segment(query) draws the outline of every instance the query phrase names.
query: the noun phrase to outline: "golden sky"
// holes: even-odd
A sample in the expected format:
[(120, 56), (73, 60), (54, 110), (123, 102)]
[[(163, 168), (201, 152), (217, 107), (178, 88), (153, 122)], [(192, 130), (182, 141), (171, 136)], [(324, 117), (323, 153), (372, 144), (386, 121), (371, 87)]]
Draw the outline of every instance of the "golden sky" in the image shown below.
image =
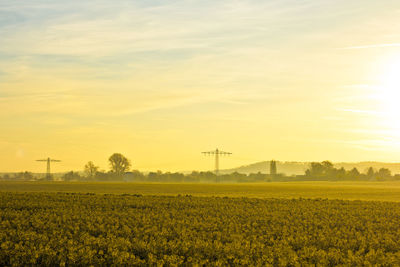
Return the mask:
[(171, 171), (182, 170), (207, 170), (213, 168), (213, 160), (199, 153), (217, 148), (234, 153), (221, 161), (221, 169), (271, 159), (287, 161), (400, 161), (400, 2), (396, 0), (336, 0), (202, 1), (101, 1), (74, 1), (22, 0), (0, 2), (0, 171), (45, 171), (45, 164), (34, 160), (50, 157), (63, 161), (52, 166), (53, 171), (81, 170), (87, 161), (92, 160), (103, 169), (108, 169), (107, 159), (113, 152), (119, 152), (131, 159), (134, 169)]

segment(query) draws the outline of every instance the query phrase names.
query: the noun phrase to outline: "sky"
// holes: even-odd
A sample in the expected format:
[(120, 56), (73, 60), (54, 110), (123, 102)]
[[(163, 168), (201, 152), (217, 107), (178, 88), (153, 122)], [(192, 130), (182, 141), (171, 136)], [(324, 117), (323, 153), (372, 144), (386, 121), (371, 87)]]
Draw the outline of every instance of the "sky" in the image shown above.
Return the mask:
[(336, 162), (380, 161), (397, 162), (400, 157), (400, 2), (396, 0), (292, 0), (244, 1), (212, 0), (116, 1), (0, 0), (0, 171), (22, 171), (45, 172), (45, 164), (34, 160), (50, 157), (63, 161), (52, 165), (52, 171), (82, 170), (88, 160), (108, 171), (108, 157), (115, 152), (121, 153), (131, 160), (133, 169), (172, 171), (213, 169), (213, 159), (200, 153), (218, 148), (234, 154), (221, 159), (221, 168), (229, 168), (264, 160), (299, 161), (315, 161), (330, 160)]

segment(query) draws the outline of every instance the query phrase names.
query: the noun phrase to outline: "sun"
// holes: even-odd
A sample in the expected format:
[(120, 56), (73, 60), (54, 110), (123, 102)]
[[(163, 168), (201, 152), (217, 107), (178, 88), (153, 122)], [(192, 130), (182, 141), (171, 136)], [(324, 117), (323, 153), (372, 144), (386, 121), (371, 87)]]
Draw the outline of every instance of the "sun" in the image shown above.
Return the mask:
[(400, 56), (392, 60), (392, 62), (388, 63), (386, 67), (384, 67), (384, 70), (381, 77), (381, 82), (383, 86), (383, 90), (387, 90), (387, 93), (394, 94), (398, 94), (400, 87)]
[(400, 55), (395, 57), (390, 58), (382, 68), (382, 71), (379, 78), (379, 81), (376, 87), (377, 92), (376, 93), (378, 103), (379, 101), (380, 111), (384, 124), (388, 126), (393, 130), (396, 130), (396, 135), (400, 137)]

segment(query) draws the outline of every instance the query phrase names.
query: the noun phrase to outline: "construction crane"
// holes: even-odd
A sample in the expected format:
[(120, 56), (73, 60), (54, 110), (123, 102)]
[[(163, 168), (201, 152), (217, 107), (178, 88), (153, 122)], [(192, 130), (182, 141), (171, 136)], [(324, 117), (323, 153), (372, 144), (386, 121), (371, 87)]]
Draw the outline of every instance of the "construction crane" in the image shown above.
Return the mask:
[(48, 158), (46, 159), (37, 160), (35, 161), (42, 162), (47, 162), (47, 165), (46, 178), (49, 179), (51, 178), (51, 174), (50, 163), (53, 162), (61, 162), (61, 160), (57, 160)]
[(222, 156), (226, 155), (230, 155), (233, 153), (221, 151), (218, 148), (214, 151), (202, 152), (202, 154), (209, 155), (215, 155), (215, 168), (216, 180), (218, 183), (219, 167), (219, 157)]

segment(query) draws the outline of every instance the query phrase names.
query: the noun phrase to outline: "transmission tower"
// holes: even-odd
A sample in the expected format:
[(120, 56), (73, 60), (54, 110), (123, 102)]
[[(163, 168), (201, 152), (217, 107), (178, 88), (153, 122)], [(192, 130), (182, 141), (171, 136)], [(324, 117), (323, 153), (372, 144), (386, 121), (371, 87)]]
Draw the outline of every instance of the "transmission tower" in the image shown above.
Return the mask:
[(47, 167), (46, 178), (49, 179), (51, 178), (51, 174), (50, 163), (53, 162), (61, 162), (61, 160), (57, 160), (48, 158), (47, 159), (37, 160), (35, 161), (43, 162), (47, 162)]
[[(214, 151), (202, 152), (203, 154), (208, 155), (215, 155), (215, 173), (217, 177), (219, 174), (219, 156), (227, 155), (231, 155), (233, 153), (221, 151), (218, 148)], [(218, 182), (218, 177), (217, 180)]]

